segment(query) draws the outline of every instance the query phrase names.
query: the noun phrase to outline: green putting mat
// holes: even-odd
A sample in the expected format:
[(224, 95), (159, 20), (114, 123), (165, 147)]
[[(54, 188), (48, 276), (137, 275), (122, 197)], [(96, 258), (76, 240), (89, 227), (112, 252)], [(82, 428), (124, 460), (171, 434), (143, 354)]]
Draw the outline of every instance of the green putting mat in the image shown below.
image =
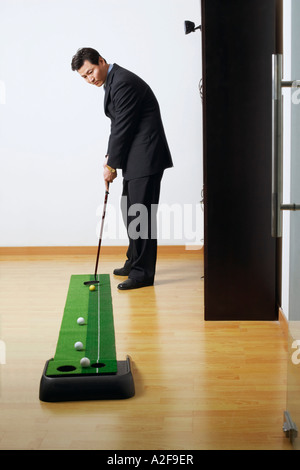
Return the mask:
[[(95, 291), (90, 291), (88, 286), (83, 285), (85, 281), (93, 280), (95, 276), (87, 275), (72, 275), (70, 281), (69, 288), (54, 358), (49, 361), (45, 375), (49, 377), (84, 374), (92, 375), (99, 374), (113, 374), (117, 372), (117, 366), (113, 314), (111, 293), (110, 278), (108, 274), (104, 274), (96, 276), (100, 283), (95, 285)], [(90, 367), (81, 367), (80, 360), (84, 357), (90, 358)], [(77, 351), (74, 346), (77, 341), (83, 343), (83, 350)], [(78, 325), (77, 320), (79, 317), (83, 317), (85, 321), (83, 325)]]

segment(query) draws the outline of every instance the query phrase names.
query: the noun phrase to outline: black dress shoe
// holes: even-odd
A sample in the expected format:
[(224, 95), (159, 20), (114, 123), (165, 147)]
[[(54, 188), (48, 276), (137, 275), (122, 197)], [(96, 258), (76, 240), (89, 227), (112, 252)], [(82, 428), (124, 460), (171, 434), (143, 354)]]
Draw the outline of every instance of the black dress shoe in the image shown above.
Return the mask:
[(124, 266), (124, 267), (118, 269), (114, 269), (113, 274), (119, 276), (128, 276), (130, 272), (130, 268)]
[(128, 278), (128, 279), (118, 285), (118, 289), (123, 290), (127, 290), (140, 288), (153, 285), (153, 281), (136, 281), (138, 280)]

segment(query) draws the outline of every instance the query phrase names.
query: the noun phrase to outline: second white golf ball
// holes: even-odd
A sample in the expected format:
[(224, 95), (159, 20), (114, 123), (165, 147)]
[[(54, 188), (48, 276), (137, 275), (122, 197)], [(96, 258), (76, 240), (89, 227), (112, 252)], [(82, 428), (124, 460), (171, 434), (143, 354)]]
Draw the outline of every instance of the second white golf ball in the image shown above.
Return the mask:
[(74, 346), (77, 351), (83, 350), (83, 343), (79, 341), (75, 343)]

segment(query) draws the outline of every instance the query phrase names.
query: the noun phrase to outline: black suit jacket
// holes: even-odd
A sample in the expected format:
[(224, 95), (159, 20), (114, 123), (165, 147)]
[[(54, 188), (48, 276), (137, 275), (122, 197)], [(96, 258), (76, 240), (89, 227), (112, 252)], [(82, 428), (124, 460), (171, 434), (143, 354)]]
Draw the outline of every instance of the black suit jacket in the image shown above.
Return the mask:
[(105, 93), (104, 104), (105, 113), (111, 120), (111, 132), (109, 138), (107, 153), (109, 156), (107, 164), (113, 168), (122, 169), (124, 178), (128, 180), (158, 173), (169, 167), (173, 166), (171, 155), (163, 127), (159, 106), (156, 98), (150, 87), (140, 78), (133, 73), (115, 64), (108, 76)]

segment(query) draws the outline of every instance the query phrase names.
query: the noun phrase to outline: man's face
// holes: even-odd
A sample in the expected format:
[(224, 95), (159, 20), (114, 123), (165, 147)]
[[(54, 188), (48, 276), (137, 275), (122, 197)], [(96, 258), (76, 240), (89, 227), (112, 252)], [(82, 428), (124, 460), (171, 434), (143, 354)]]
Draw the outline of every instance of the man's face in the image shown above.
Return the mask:
[(101, 87), (105, 83), (107, 75), (109, 65), (100, 56), (98, 65), (92, 64), (87, 59), (79, 70), (78, 68), (78, 72), (88, 83), (98, 86), (96, 87)]

